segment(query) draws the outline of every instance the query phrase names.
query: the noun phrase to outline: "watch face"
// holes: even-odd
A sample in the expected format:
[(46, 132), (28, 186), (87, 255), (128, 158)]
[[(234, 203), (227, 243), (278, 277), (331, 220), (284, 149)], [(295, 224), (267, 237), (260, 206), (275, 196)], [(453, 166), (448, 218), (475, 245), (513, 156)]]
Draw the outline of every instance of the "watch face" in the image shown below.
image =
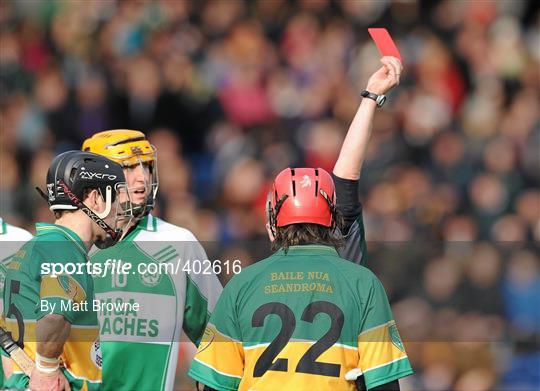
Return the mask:
[(386, 100), (386, 96), (384, 95), (379, 95), (377, 98), (377, 105), (378, 107), (382, 107), (384, 104)]

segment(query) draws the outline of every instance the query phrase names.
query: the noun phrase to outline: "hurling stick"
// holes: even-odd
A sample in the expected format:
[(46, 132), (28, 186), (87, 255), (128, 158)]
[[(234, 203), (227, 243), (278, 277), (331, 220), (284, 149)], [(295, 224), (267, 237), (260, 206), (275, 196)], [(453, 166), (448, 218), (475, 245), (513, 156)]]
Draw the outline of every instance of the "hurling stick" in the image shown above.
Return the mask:
[(17, 344), (11, 337), (4, 329), (0, 327), (0, 346), (11, 358), (21, 369), (29, 377), (35, 365), (33, 361), (24, 350), (20, 348)]

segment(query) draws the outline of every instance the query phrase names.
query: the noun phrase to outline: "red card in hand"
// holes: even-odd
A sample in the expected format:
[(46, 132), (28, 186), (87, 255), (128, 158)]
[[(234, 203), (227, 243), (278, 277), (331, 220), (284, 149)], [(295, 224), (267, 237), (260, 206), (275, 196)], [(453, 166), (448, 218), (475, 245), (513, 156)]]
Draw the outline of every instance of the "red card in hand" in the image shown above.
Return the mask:
[(385, 28), (369, 28), (368, 31), (375, 43), (382, 57), (383, 56), (393, 56), (397, 58), (401, 61), (402, 59), (399, 51), (393, 40), (388, 32)]

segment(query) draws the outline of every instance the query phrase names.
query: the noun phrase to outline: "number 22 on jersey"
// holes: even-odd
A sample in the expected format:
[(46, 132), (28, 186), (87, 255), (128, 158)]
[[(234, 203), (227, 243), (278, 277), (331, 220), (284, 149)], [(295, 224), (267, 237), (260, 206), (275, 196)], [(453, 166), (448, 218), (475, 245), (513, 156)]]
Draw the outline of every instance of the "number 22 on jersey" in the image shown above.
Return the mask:
[[(300, 321), (313, 323), (316, 315), (320, 313), (327, 314), (331, 321), (331, 325), (325, 334), (308, 349), (300, 359), (295, 368), (295, 372), (335, 377), (339, 377), (341, 366), (337, 364), (317, 361), (323, 353), (337, 342), (341, 334), (344, 322), (344, 315), (342, 310), (336, 305), (327, 301), (316, 301), (308, 304), (303, 311)], [(276, 358), (289, 342), (294, 332), (297, 321), (293, 312), (287, 305), (277, 302), (271, 302), (262, 305), (255, 310), (252, 319), (252, 327), (263, 327), (266, 317), (270, 315), (277, 315), (281, 321), (281, 330), (260, 356), (255, 365), (252, 377), (262, 377), (267, 370), (287, 372), (289, 367), (288, 358)]]

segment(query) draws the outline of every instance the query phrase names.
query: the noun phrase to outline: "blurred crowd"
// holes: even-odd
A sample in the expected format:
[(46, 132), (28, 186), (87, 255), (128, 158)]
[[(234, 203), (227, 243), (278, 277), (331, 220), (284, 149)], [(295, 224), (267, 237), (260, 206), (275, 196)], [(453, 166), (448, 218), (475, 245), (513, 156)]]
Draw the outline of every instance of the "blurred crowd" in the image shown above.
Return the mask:
[(387, 105), (376, 113), (373, 134), (361, 178), (361, 191), (368, 242), (369, 264), (384, 282), (416, 374), (402, 382), (403, 389), (448, 390), (531, 390), (540, 388), (540, 110), (540, 15), (534, 1), (511, 0), (487, 1), (290, 0), (218, 1), (70, 1), (0, 0), (0, 213), (8, 222), (33, 230), (32, 223), (53, 218), (33, 187), (44, 185), (46, 171), (53, 156), (68, 149), (79, 149), (85, 137), (104, 129), (127, 128), (144, 130), (158, 150), (160, 184), (157, 214), (170, 222), (191, 229), (201, 241), (223, 243), (247, 265), (257, 257), (235, 241), (265, 240), (264, 205), (271, 178), (286, 166), (316, 166), (331, 170), (369, 75), (379, 67), (379, 53), (367, 34), (367, 27), (388, 27), (402, 53), (405, 67), (401, 85), (390, 93)]

